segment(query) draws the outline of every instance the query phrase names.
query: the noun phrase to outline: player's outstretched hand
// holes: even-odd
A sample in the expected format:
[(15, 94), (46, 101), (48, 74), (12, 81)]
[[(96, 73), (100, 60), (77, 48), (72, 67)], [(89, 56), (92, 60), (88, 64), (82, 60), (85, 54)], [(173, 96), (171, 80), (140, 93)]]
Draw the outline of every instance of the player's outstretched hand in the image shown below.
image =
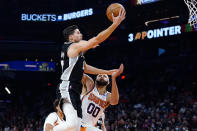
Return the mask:
[(116, 78), (117, 77), (121, 74), (122, 74), (122, 73), (124, 69), (124, 65), (122, 64), (121, 64), (118, 70), (112, 73), (112, 77)]
[(121, 9), (118, 16), (114, 17), (113, 12), (112, 15), (113, 23), (116, 24), (120, 25), (119, 24), (125, 19), (126, 12), (124, 8), (121, 8)]

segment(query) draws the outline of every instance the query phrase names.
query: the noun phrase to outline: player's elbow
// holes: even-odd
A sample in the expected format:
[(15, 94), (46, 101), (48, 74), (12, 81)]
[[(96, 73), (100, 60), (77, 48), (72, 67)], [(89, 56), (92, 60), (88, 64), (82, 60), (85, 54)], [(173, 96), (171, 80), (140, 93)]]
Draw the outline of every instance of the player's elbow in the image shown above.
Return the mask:
[(117, 105), (119, 103), (119, 99), (115, 99), (111, 101), (111, 105)]
[(112, 102), (111, 105), (117, 105), (119, 103), (117, 102)]
[(98, 44), (102, 42), (102, 41), (95, 38), (92, 42), (93, 48), (95, 48)]

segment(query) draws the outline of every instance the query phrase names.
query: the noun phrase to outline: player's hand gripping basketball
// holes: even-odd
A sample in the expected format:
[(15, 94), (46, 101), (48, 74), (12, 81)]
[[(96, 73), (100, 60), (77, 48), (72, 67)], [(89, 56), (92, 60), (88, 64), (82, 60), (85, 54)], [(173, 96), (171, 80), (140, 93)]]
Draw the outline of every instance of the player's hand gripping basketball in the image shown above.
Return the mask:
[(112, 77), (116, 78), (117, 77), (122, 73), (124, 69), (124, 65), (122, 63), (117, 71), (112, 73)]
[(113, 23), (119, 25), (125, 18), (126, 12), (124, 8), (121, 8), (121, 9), (118, 16), (114, 17), (113, 12), (112, 15)]

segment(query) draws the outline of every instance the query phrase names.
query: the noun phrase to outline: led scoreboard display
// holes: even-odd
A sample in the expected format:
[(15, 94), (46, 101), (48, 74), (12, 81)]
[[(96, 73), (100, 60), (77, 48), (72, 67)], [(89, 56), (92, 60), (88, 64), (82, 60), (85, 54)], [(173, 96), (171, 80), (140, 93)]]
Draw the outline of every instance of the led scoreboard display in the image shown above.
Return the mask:
[(138, 5), (140, 5), (152, 3), (160, 1), (161, 0), (137, 0), (136, 3)]
[(128, 42), (133, 42), (137, 40), (141, 40), (150, 39), (160, 38), (170, 36), (179, 35), (185, 32), (189, 32), (196, 31), (196, 29), (192, 27), (188, 24), (186, 25), (179, 25), (167, 27), (156, 29), (152, 29), (147, 31), (143, 31), (135, 33), (130, 33), (128, 36)]
[(62, 14), (46, 14), (48, 13), (42, 14), (35, 14), (37, 13), (33, 14), (23, 13), (21, 15), (21, 21), (36, 21), (34, 22), (38, 21), (43, 22), (47, 21), (50, 22), (60, 21), (64, 21), (80, 18), (89, 16), (93, 15), (93, 8), (88, 8), (90, 9), (86, 9), (78, 11)]
[(0, 70), (5, 70), (20, 71), (40, 71), (51, 72), (55, 71), (56, 67), (55, 62), (38, 61), (8, 61), (6, 62), (0, 62)]

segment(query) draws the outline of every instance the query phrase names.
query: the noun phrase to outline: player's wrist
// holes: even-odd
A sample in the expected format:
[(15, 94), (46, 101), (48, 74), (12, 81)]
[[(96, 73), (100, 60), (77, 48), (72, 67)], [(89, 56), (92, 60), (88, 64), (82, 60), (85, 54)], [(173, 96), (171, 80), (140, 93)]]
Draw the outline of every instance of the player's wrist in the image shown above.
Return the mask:
[(113, 75), (111, 76), (112, 80), (114, 80), (118, 77), (114, 75)]
[(112, 25), (113, 26), (117, 27), (120, 23), (121, 22), (113, 22)]

